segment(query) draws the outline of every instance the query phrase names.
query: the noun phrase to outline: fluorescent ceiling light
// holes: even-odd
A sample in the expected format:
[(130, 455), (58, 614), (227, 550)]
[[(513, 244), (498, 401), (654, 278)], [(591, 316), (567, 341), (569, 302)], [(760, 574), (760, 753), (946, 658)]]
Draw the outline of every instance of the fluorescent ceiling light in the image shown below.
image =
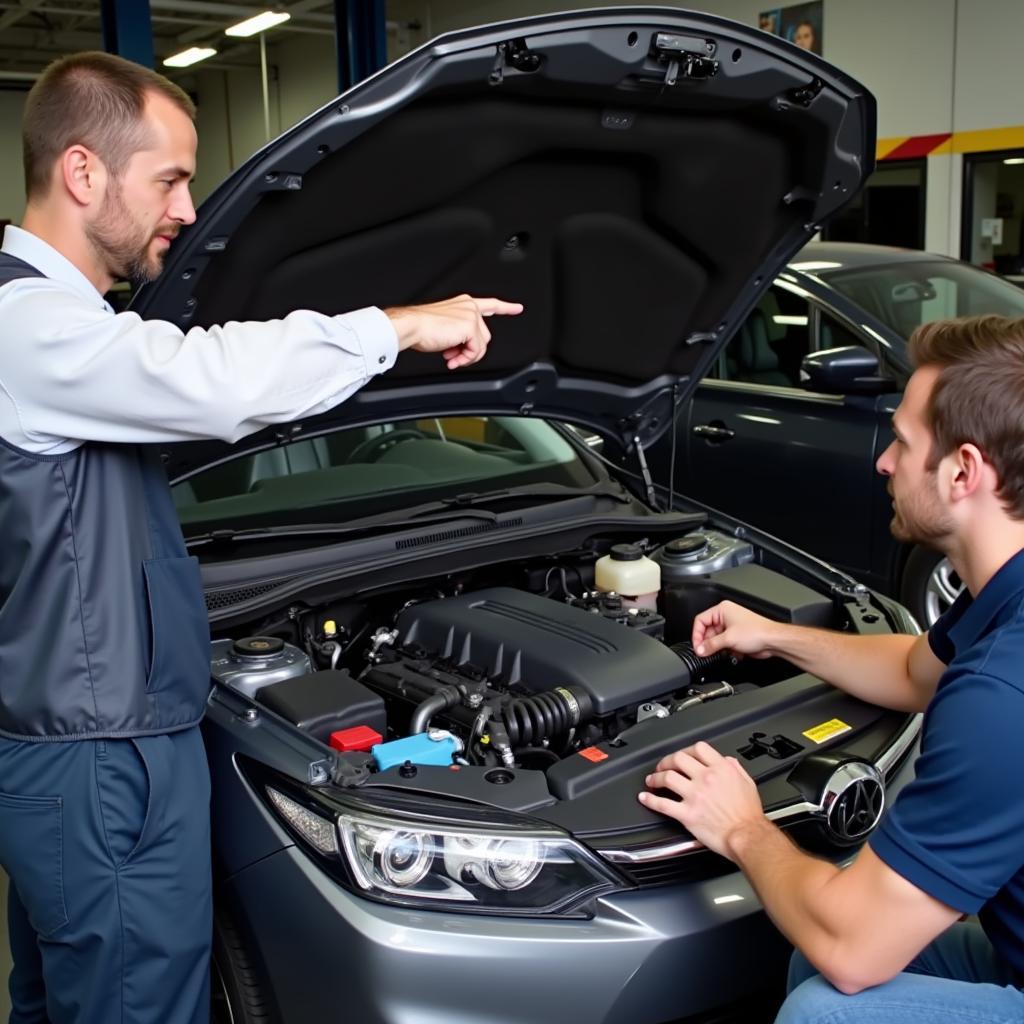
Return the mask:
[(1004, 165), (1017, 165), (1024, 164), (1024, 157), (1014, 157), (1012, 158), (1007, 158), (1003, 160)]
[(163, 60), (163, 66), (179, 68), (187, 67), (213, 56), (218, 52), (214, 49), (207, 47), (193, 47), (171, 56)]
[(229, 27), (225, 31), (226, 35), (236, 37), (246, 37), (251, 36), (280, 24), (290, 19), (290, 14), (286, 12), (266, 11)]

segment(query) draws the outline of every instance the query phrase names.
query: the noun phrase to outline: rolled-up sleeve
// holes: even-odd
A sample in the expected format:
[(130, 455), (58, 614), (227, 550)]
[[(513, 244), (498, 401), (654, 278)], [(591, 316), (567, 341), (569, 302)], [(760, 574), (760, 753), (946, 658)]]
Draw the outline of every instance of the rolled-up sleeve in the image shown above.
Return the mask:
[(169, 322), (143, 320), (133, 312), (116, 314), (100, 309), (47, 278), (14, 281), (0, 292), (0, 314), (6, 325), (7, 343), (25, 347), (0, 361), (0, 387), (14, 406), (23, 433), (30, 439), (54, 438), (135, 443), (217, 438), (232, 442), (264, 426), (327, 411), (394, 363), (398, 352), (397, 336), (389, 319), (380, 309), (367, 308), (336, 317), (300, 309), (277, 321), (232, 323), (184, 332)]

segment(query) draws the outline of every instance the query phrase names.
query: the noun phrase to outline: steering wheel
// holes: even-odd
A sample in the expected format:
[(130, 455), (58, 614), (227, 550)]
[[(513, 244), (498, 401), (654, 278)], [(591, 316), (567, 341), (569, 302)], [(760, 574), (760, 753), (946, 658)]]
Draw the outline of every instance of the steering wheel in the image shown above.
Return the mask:
[(387, 451), (404, 441), (424, 438), (424, 433), (416, 428), (401, 428), (389, 432), (373, 436), (358, 444), (348, 456), (348, 462), (375, 462)]

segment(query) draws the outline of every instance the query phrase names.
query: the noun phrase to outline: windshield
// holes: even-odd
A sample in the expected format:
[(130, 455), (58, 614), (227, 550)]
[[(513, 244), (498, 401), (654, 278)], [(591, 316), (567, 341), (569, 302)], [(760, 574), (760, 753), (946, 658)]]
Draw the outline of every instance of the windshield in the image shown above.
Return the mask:
[(906, 339), (922, 324), (938, 319), (994, 313), (1008, 317), (1024, 317), (1024, 291), (994, 275), (964, 263), (940, 261), (906, 262), (840, 271), (822, 276), (829, 284)]
[(475, 491), (553, 484), (588, 489), (600, 480), (558, 429), (540, 419), (471, 416), (396, 422), (334, 432), (320, 437), (299, 439), (258, 453), (243, 455), (194, 475), (172, 487), (175, 503), (187, 535), (214, 528), (304, 522), (343, 522)]

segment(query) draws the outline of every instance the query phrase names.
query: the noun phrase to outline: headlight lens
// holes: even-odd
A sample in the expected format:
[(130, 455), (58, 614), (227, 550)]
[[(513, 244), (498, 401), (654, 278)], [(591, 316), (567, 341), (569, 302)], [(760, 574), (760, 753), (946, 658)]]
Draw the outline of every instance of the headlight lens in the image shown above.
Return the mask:
[(567, 837), (465, 827), (417, 827), (370, 813), (343, 812), (337, 817), (342, 847), (357, 884), (365, 893), (394, 902), (464, 910), (517, 913), (551, 913), (568, 911), (595, 895), (622, 884), (597, 858)]
[(400, 889), (414, 886), (420, 883), (429, 871), (434, 854), (423, 834), (404, 830), (371, 830), (363, 829), (357, 833), (357, 845), (361, 862), (372, 864), (372, 872), (386, 884)]

